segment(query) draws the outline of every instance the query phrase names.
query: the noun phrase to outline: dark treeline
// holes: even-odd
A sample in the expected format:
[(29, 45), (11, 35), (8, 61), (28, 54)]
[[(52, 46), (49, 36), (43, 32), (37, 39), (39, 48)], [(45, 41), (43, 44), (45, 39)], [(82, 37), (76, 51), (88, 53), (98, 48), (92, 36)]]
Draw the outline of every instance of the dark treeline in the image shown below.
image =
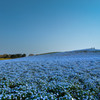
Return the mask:
[(2, 54), (4, 55), (0, 55), (0, 58), (17, 58), (26, 57), (26, 54)]

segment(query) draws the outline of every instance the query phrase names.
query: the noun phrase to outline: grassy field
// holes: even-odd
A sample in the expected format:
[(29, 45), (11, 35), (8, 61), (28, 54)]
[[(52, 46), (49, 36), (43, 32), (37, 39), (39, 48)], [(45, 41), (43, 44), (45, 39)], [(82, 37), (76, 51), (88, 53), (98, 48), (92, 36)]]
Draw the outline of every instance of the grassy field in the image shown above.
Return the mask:
[(0, 58), (0, 60), (7, 60), (12, 58)]
[(60, 52), (48, 52), (48, 53), (36, 54), (39, 55), (44, 55), (49, 54), (58, 53)]

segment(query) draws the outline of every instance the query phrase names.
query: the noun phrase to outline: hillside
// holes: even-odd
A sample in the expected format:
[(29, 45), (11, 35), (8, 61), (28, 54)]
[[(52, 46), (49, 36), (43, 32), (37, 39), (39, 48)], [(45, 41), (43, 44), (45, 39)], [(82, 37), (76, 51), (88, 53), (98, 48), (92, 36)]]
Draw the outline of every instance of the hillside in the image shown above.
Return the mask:
[(79, 100), (99, 100), (100, 96), (100, 50), (94, 49), (84, 49), (82, 50), (78, 50), (66, 52), (54, 53), (49, 54), (32, 56), (10, 60), (0, 61), (0, 99), (5, 99), (5, 98), (13, 100), (15, 98), (19, 98), (25, 100), (47, 100), (45, 99), (52, 100), (72, 100), (70, 99)]

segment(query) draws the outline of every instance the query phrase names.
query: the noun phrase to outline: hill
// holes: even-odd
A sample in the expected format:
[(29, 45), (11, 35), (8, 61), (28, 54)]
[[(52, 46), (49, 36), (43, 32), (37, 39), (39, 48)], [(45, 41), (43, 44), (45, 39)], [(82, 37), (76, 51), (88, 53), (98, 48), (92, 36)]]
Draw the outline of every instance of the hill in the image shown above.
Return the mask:
[(99, 100), (100, 96), (100, 50), (94, 49), (85, 49), (83, 50), (77, 50), (65, 52), (56, 53), (52, 53), (43, 55), (38, 55), (21, 58), (13, 59), (12, 60), (0, 61), (0, 99), (5, 98), (13, 100), (15, 98), (34, 100), (39, 100), (43, 99), (54, 100), (58, 99), (61, 100), (72, 100), (70, 99), (79, 100), (89, 100), (93, 99), (95, 100)]

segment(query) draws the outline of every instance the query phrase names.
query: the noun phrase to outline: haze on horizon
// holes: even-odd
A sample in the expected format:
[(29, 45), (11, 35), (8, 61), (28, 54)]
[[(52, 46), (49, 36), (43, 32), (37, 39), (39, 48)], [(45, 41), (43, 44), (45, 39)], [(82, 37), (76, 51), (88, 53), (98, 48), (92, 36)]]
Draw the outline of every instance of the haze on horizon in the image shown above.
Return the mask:
[(27, 53), (25, 54), (34, 53), (34, 54), (39, 53), (51, 52), (60, 51), (67, 51), (72, 50), (89, 48), (94, 47), (98, 49), (100, 49), (100, 21), (100, 1), (98, 0), (0, 0), (0, 54), (9, 53), (7, 54), (16, 53)]

